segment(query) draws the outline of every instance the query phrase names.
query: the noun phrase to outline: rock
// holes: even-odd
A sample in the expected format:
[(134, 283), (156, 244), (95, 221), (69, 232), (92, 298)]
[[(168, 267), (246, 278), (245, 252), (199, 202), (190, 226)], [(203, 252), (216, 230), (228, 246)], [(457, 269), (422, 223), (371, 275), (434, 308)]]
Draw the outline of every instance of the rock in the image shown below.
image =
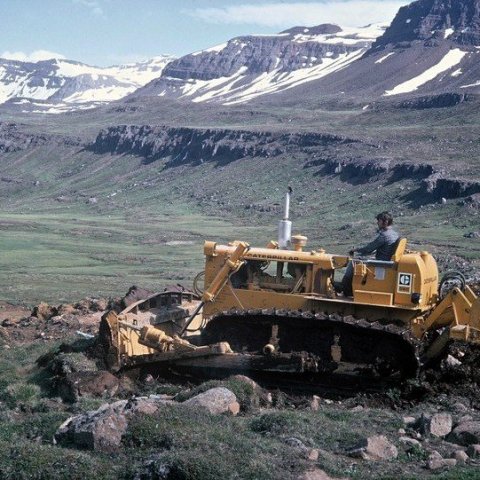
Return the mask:
[(166, 399), (155, 397), (137, 397), (130, 400), (125, 407), (125, 411), (133, 413), (138, 413), (146, 415), (151, 415), (155, 413), (159, 408), (163, 404), (171, 404), (175, 402), (170, 399)]
[(4, 341), (8, 341), (10, 337), (10, 336), (9, 332), (4, 328), (6, 327), (0, 327), (0, 339), (1, 337)]
[(217, 387), (206, 391), (206, 392), (199, 394), (183, 402), (183, 405), (196, 408), (202, 408), (213, 414), (231, 413), (235, 415), (237, 414), (240, 408), (234, 393), (224, 387)]
[(244, 383), (248, 385), (252, 388), (253, 392), (253, 396), (250, 396), (245, 403), (248, 405), (242, 405), (242, 407), (259, 407), (260, 403), (267, 404), (271, 404), (272, 402), (270, 393), (265, 391), (260, 385), (250, 378), (244, 375), (237, 374), (229, 378), (236, 381)]
[(453, 423), (451, 415), (447, 413), (438, 413), (429, 418), (424, 416), (423, 427), (422, 429), (424, 433), (429, 434), (436, 437), (444, 437), (449, 434), (452, 430)]
[(100, 298), (98, 299), (91, 299), (90, 302), (89, 309), (94, 312), (102, 312), (106, 310), (108, 306), (108, 302), (106, 299)]
[(404, 435), (406, 434), (406, 430), (403, 428), (399, 428), (401, 429), (398, 429), (397, 433), (401, 434), (399, 435)]
[(66, 446), (71, 445), (82, 448), (106, 452), (110, 452), (115, 450), (120, 446), (122, 438), (126, 431), (128, 424), (127, 416), (125, 415), (124, 410), (128, 402), (125, 399), (111, 404), (106, 404), (101, 406), (98, 410), (69, 418), (61, 425), (55, 434), (54, 438), (56, 442)]
[(7, 318), (3, 320), (1, 324), (2, 327), (11, 327), (15, 325), (15, 324), (11, 319)]
[(154, 384), (155, 382), (155, 378), (150, 374), (148, 374), (144, 377), (143, 382), (148, 385), (149, 384)]
[(74, 372), (93, 372), (97, 370), (95, 361), (89, 358), (82, 353), (71, 352), (67, 353), (63, 352), (52, 356), (47, 355), (38, 359), (39, 364), (49, 361), (49, 370), (55, 375), (60, 377), (64, 377), (68, 374)]
[(295, 437), (288, 437), (284, 439), (284, 441), (285, 443), (290, 446), (298, 449), (307, 450), (307, 448), (303, 442), (299, 439)]
[(285, 443), (290, 446), (297, 450), (302, 457), (310, 461), (317, 461), (319, 457), (319, 450), (317, 449), (308, 448), (300, 439), (293, 437), (289, 437), (283, 440)]
[(421, 445), (420, 441), (417, 440), (410, 437), (404, 436), (403, 436), (399, 438), (399, 442), (406, 445), (410, 446), (414, 447), (413, 446), (417, 447), (421, 446)]
[(62, 316), (65, 315), (73, 315), (77, 313), (78, 313), (74, 306), (70, 304), (62, 304), (58, 306), (57, 311), (58, 315)]
[(473, 444), (468, 447), (467, 452), (470, 458), (480, 458), (480, 444)]
[(469, 421), (461, 423), (456, 427), (455, 427), (448, 437), (448, 441), (462, 445), (467, 446), (480, 443), (480, 421)]
[(167, 480), (171, 477), (172, 473), (172, 469), (170, 465), (166, 462), (163, 454), (155, 454), (150, 457), (139, 467), (138, 466), (136, 470), (133, 474), (132, 480)]
[(88, 199), (88, 203), (91, 204), (97, 204), (97, 202), (98, 202), (96, 197), (91, 197)]
[(153, 292), (136, 286), (131, 286), (124, 298), (121, 300), (122, 308), (125, 308), (138, 301), (146, 298), (153, 294)]
[(234, 416), (238, 415), (238, 412), (239, 414), (241, 408), (239, 403), (237, 402), (233, 402), (229, 407), (229, 412)]
[(455, 459), (444, 459), (437, 451), (433, 451), (430, 455), (427, 461), (427, 468), (430, 470), (436, 470), (455, 466), (457, 462)]
[(54, 441), (66, 446), (73, 445), (79, 448), (109, 452), (116, 450), (120, 445), (123, 436), (127, 429), (129, 420), (137, 413), (148, 415), (155, 413), (163, 404), (173, 402), (143, 397), (128, 400), (122, 400), (109, 404), (102, 405), (99, 409), (69, 418), (59, 428), (54, 436)]
[(310, 461), (316, 462), (318, 460), (319, 456), (319, 450), (317, 449), (308, 449), (307, 454), (306, 452), (305, 458)]
[(463, 465), (467, 463), (469, 459), (469, 457), (465, 451), (461, 450), (457, 450), (456, 452), (455, 450), (453, 457), (457, 462), (457, 464)]
[(327, 473), (322, 470), (318, 469), (313, 470), (309, 471), (303, 473), (299, 478), (298, 476), (298, 480), (347, 480), (343, 478), (338, 478), (330, 477)]
[(310, 409), (313, 411), (318, 411), (320, 407), (321, 402), (321, 398), (319, 396), (315, 395), (314, 394), (310, 403)]
[(406, 426), (410, 426), (416, 423), (416, 418), (412, 416), (405, 416), (407, 417), (403, 417), (403, 422)]
[(460, 402), (456, 402), (452, 404), (452, 409), (456, 411), (457, 412), (465, 412), (469, 410), (469, 408), (462, 403)]
[(33, 309), (32, 315), (37, 318), (41, 320), (47, 320), (54, 316), (58, 313), (56, 308), (42, 302)]
[(116, 393), (119, 387), (119, 380), (112, 373), (105, 371), (82, 371), (69, 373), (60, 381), (57, 386), (58, 393), (65, 401), (76, 402), (81, 397), (89, 396), (94, 397), (111, 397)]
[(459, 366), (463, 363), (461, 361), (451, 355), (448, 355), (444, 362), (446, 367), (450, 368), (454, 368)]
[(360, 405), (358, 405), (354, 407), (349, 411), (356, 413), (364, 410), (364, 407)]
[(479, 231), (475, 231), (463, 235), (464, 238), (472, 238), (476, 239), (480, 238), (480, 233)]
[(350, 456), (361, 458), (368, 460), (388, 460), (397, 458), (398, 454), (397, 448), (391, 443), (388, 440), (384, 435), (376, 435), (364, 439), (353, 449), (349, 453)]
[(444, 206), (447, 202), (447, 199), (443, 197), (441, 198), (441, 202)]

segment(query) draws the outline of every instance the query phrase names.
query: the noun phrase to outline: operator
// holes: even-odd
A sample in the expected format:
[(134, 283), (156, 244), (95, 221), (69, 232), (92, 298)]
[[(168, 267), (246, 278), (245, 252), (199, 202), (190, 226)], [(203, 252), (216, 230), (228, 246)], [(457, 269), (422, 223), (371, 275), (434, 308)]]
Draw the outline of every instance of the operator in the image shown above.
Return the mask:
[[(364, 247), (354, 248), (349, 252), (350, 257), (357, 253), (362, 256), (375, 252), (375, 260), (390, 261), (395, 252), (399, 239), (399, 235), (392, 227), (393, 221), (393, 217), (389, 212), (385, 211), (378, 214), (376, 217), (378, 228), (378, 234), (375, 239)], [(346, 272), (342, 280), (342, 289), (345, 296), (352, 296), (353, 292), (352, 285), (354, 270), (352, 261), (349, 261)]]

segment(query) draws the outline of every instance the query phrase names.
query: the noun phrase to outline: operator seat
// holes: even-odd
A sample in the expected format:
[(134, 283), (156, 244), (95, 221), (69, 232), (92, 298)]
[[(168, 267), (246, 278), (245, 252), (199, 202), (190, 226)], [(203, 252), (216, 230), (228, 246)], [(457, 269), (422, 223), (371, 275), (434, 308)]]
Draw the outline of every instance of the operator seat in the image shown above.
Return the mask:
[(406, 248), (407, 240), (406, 238), (400, 238), (396, 241), (395, 246), (395, 248), (394, 253), (391, 258), (391, 261), (393, 261), (397, 263), (405, 252)]

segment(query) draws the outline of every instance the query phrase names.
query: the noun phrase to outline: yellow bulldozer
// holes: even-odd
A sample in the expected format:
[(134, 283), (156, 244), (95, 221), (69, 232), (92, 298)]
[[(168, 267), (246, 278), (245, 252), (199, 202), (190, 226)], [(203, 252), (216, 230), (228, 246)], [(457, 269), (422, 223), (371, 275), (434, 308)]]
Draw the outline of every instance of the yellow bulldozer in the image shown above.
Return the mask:
[[(408, 250), (406, 239), (400, 239), (391, 260), (383, 261), (330, 254), (321, 249), (306, 250), (307, 237), (292, 234), (289, 216), (290, 191), (285, 202), (285, 215), (279, 226), (279, 238), (260, 249), (241, 241), (222, 245), (207, 240), (204, 245), (205, 269), (196, 279), (193, 291), (165, 291), (133, 303), (121, 312), (109, 311), (102, 319), (100, 331), (108, 365), (115, 370), (155, 364), (227, 369), (238, 371), (317, 372), (404, 378), (416, 375), (420, 369), (441, 356), (449, 342), (454, 340), (480, 345), (480, 301), (459, 272), (449, 273), (440, 282), (436, 261), (429, 252)], [(334, 279), (349, 262), (354, 262), (353, 296), (348, 297), (336, 292)]]

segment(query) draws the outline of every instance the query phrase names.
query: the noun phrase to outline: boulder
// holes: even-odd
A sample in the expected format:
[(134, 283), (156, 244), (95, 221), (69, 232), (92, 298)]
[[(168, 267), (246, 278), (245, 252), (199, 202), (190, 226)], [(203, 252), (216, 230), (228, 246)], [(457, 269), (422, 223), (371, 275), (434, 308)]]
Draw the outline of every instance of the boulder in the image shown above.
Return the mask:
[[(63, 377), (72, 372), (86, 372), (90, 371), (92, 372), (97, 371), (96, 362), (82, 353), (72, 352), (62, 352), (49, 357), (50, 359), (48, 365), (50, 371), (57, 376)], [(48, 359), (48, 355), (37, 360), (37, 363), (41, 362), (45, 363)]]
[(64, 445), (73, 445), (79, 448), (108, 452), (114, 451), (120, 446), (122, 438), (126, 431), (128, 424), (128, 420), (124, 410), (128, 402), (125, 399), (114, 403), (102, 405), (98, 410), (75, 416), (68, 419), (60, 426), (54, 436), (55, 442)]
[(362, 439), (357, 446), (352, 449), (349, 453), (350, 456), (361, 458), (368, 460), (389, 460), (397, 458), (398, 454), (397, 448), (383, 435), (376, 435)]
[(451, 414), (445, 413), (437, 413), (430, 417), (424, 416), (421, 417), (420, 424), (422, 433), (434, 436), (435, 437), (444, 437), (449, 434), (452, 430), (453, 423)]
[(69, 418), (60, 426), (54, 436), (54, 441), (63, 445), (105, 452), (113, 452), (120, 446), (122, 438), (126, 431), (130, 420), (134, 414), (143, 414), (147, 415), (155, 413), (163, 404), (172, 402), (159, 398), (141, 397), (128, 400), (122, 400), (109, 404), (105, 404), (96, 410)]
[(457, 427), (456, 426), (448, 437), (448, 441), (459, 444), (460, 445), (467, 446), (475, 444), (480, 444), (480, 421), (468, 421), (460, 423)]
[(57, 389), (58, 393), (65, 401), (76, 402), (81, 397), (87, 396), (96, 397), (112, 397), (117, 391), (119, 387), (119, 379), (107, 371), (82, 371), (69, 373), (57, 383)]
[(224, 387), (217, 387), (208, 390), (189, 399), (183, 402), (183, 404), (189, 407), (206, 409), (205, 410), (212, 414), (230, 413), (234, 415), (239, 414), (240, 406), (234, 393)]

